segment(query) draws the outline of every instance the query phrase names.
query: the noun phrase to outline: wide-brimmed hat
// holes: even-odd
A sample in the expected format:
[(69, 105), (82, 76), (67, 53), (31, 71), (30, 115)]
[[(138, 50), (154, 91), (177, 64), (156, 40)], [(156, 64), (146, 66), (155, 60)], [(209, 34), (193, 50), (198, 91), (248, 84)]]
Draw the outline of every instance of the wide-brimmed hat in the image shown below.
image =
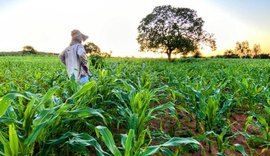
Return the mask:
[(87, 37), (89, 36), (85, 35), (78, 30), (76, 29), (72, 30), (71, 33), (72, 39), (80, 40), (81, 41), (85, 41), (85, 40), (89, 38)]

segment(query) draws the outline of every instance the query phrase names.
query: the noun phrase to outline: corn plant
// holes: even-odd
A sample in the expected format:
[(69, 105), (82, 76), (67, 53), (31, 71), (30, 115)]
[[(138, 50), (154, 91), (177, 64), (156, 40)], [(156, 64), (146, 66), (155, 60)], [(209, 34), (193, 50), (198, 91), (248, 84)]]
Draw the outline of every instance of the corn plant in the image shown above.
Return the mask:
[[(232, 138), (236, 138), (238, 135), (242, 135), (246, 136), (247, 135), (239, 132), (234, 133), (236, 134), (230, 135), (227, 133), (230, 132), (230, 127), (235, 123), (233, 123), (228, 126), (224, 126), (220, 134), (213, 131), (208, 131), (203, 134), (204, 135), (199, 135), (195, 137), (196, 139), (206, 141), (215, 143), (218, 151), (218, 153), (213, 153), (221, 156), (225, 156), (225, 150), (230, 149), (230, 151), (234, 151), (236, 150), (240, 152), (243, 156), (247, 156), (247, 154), (245, 150), (242, 145), (238, 144), (231, 144), (230, 141)], [(209, 146), (211, 146), (210, 144)], [(212, 140), (213, 139), (215, 140)]]
[[(9, 128), (9, 133), (5, 130), (1, 131), (1, 142), (4, 146), (5, 155), (14, 155), (14, 153), (21, 155), (33, 155), (35, 148), (40, 148), (46, 145), (47, 140), (52, 137), (59, 135), (58, 133), (63, 131), (68, 127), (64, 127), (67, 123), (76, 122), (94, 117), (102, 118), (102, 123), (106, 124), (106, 120), (102, 114), (102, 110), (99, 110), (86, 107), (81, 107), (80, 105), (83, 99), (82, 98), (84, 94), (85, 94), (94, 87), (94, 82), (90, 82), (85, 85), (79, 90), (70, 97), (63, 103), (54, 96), (59, 89), (59, 87), (51, 88), (42, 98), (38, 95), (30, 93), (25, 93), (28, 95), (24, 95), (17, 93), (11, 93), (6, 95), (0, 99), (0, 103), (1, 107), (0, 112), (0, 121), (6, 124)], [(70, 125), (71, 127), (78, 126), (80, 125)], [(59, 129), (54, 129), (57, 125)], [(10, 147), (5, 145), (10, 143)], [(11, 142), (16, 142), (11, 144)]]
[(175, 112), (174, 105), (173, 103), (169, 103), (158, 106), (154, 108), (151, 108), (150, 105), (152, 101), (157, 102), (159, 101), (155, 98), (156, 94), (160, 90), (158, 89), (154, 91), (148, 90), (150, 89), (145, 89), (137, 90), (134, 86), (123, 81), (124, 86), (128, 91), (127, 93), (118, 90), (114, 90), (115, 94), (119, 99), (121, 102), (118, 106), (119, 111), (121, 115), (125, 118), (128, 123), (128, 128), (130, 129), (134, 129), (136, 136), (139, 137), (141, 133), (142, 134), (146, 134), (145, 130), (147, 126), (151, 119), (155, 117), (153, 113), (159, 111), (166, 109), (172, 110), (174, 114)]
[(256, 142), (258, 141), (261, 142), (262, 146), (266, 146), (267, 148), (269, 147), (270, 139), (269, 119), (270, 113), (270, 107), (265, 106), (265, 108), (264, 109), (266, 114), (264, 116), (262, 115), (257, 114), (253, 112), (249, 112), (249, 115), (251, 115), (247, 117), (246, 122), (244, 128), (245, 132), (247, 132), (248, 127), (250, 124), (254, 124), (255, 126), (259, 127), (261, 134), (261, 136), (252, 136), (247, 139), (251, 139), (249, 140)]
[(136, 139), (136, 135), (134, 130), (133, 129), (129, 129), (128, 134), (122, 134), (121, 137), (121, 143), (122, 147), (118, 147), (115, 143), (112, 133), (105, 127), (103, 126), (97, 126), (96, 128), (96, 132), (97, 136), (102, 138), (102, 140), (105, 144), (111, 153), (115, 156), (123, 156), (121, 155), (128, 156), (146, 156), (153, 155), (157, 153), (161, 153), (165, 154), (169, 156), (173, 156), (177, 154), (172, 152), (168, 147), (176, 147), (180, 146), (184, 144), (195, 144), (200, 145), (200, 143), (194, 139), (190, 138), (183, 138), (175, 137), (162, 144), (158, 145), (150, 146), (149, 145), (145, 146), (141, 146), (138, 148), (135, 146), (141, 141)]

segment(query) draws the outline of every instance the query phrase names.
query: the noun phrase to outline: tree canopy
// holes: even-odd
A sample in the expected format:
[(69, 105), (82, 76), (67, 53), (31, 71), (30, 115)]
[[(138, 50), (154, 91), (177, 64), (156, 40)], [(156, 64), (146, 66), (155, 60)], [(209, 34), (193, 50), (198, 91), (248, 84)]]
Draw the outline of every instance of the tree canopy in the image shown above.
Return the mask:
[(262, 50), (261, 52), (261, 48), (260, 44), (254, 44), (253, 49), (251, 49), (249, 45), (250, 45), (248, 41), (246, 41), (238, 42), (240, 41), (236, 42), (236, 45), (234, 50), (232, 50), (230, 49), (225, 51), (224, 55), (227, 57), (236, 57), (247, 58), (251, 58), (256, 57), (254, 58), (260, 57)]
[(95, 44), (92, 42), (88, 42), (84, 44), (84, 47), (86, 51), (86, 53), (92, 54), (95, 53), (97, 54), (101, 52), (100, 48)]
[(22, 52), (25, 54), (27, 53), (31, 54), (35, 54), (38, 52), (32, 47), (33, 46), (27, 45), (22, 48)]
[(154, 8), (153, 12), (147, 15), (140, 23), (138, 30), (139, 34), (138, 35), (137, 40), (140, 45), (140, 51), (151, 51), (155, 52), (166, 53), (168, 57), (169, 61), (171, 61), (171, 53), (181, 53), (186, 54), (190, 52), (194, 52), (200, 48), (201, 44), (205, 44), (209, 46), (214, 50), (216, 47), (215, 41), (213, 38), (213, 34), (210, 34), (203, 30), (203, 26), (204, 22), (202, 18), (197, 16), (197, 12), (189, 8), (176, 8), (169, 5), (159, 6)]

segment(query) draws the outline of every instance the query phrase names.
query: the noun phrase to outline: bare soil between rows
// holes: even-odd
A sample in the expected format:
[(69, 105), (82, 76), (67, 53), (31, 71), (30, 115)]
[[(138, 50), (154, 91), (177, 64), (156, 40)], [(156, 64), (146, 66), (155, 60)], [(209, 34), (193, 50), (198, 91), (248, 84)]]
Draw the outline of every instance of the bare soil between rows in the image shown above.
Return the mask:
[[(188, 114), (184, 112), (178, 112), (178, 114), (182, 117), (177, 120), (169, 115), (165, 115), (163, 116), (158, 120), (153, 120), (151, 121), (149, 127), (150, 125), (151, 130), (157, 130), (161, 128), (164, 132), (169, 133), (167, 134), (174, 133), (170, 136), (179, 137), (193, 137), (201, 134), (200, 132), (196, 132), (196, 121), (191, 119), (190, 114)], [(246, 138), (242, 135), (238, 135), (234, 138), (230, 138), (229, 145), (240, 144), (244, 147), (245, 151), (248, 155), (259, 156), (270, 156), (270, 148), (266, 148), (262, 147), (259, 145), (254, 145), (254, 146), (250, 148), (248, 147)], [(234, 123), (230, 128), (231, 132), (231, 136), (237, 132), (244, 132), (244, 126), (246, 121), (247, 115), (243, 114), (236, 113), (231, 115), (229, 119), (230, 123)], [(193, 151), (193, 150), (188, 151), (186, 154), (191, 156), (217, 156), (218, 154), (218, 150), (215, 143), (212, 143), (211, 148), (211, 152), (208, 151), (209, 147), (209, 146), (206, 142), (202, 141), (200, 141), (201, 145), (202, 145), (204, 150)], [(261, 135), (260, 130), (258, 127), (254, 126), (248, 126), (247, 130), (248, 134)], [(228, 149), (224, 152), (228, 156), (242, 156), (242, 154), (236, 150), (232, 150)], [(180, 126), (176, 124), (179, 122)], [(158, 144), (158, 141), (155, 143)]]

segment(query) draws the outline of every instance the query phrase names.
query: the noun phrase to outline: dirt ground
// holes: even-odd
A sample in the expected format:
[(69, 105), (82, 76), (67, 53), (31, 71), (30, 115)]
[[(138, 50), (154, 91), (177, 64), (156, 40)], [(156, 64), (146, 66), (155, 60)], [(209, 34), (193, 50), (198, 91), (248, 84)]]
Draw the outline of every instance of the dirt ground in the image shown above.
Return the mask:
[[(195, 132), (196, 126), (196, 122), (190, 118), (190, 114), (188, 115), (187, 113), (183, 112), (177, 112), (179, 113), (181, 117), (177, 119), (179, 119), (180, 127), (177, 123), (176, 119), (173, 118), (168, 115), (167, 116), (165, 115), (160, 118), (160, 120), (152, 120), (149, 126), (152, 130), (156, 130), (160, 128), (161, 127), (164, 132), (171, 133), (175, 133), (170, 135), (172, 136), (181, 137), (190, 137), (195, 136), (201, 134), (200, 132)], [(270, 148), (264, 148), (258, 145), (250, 148), (248, 147), (246, 138), (242, 135), (238, 135), (234, 138), (230, 139), (229, 144), (232, 145), (237, 144), (241, 144), (244, 148), (247, 155), (260, 156), (270, 156)], [(244, 130), (244, 125), (246, 121), (247, 115), (241, 114), (234, 114), (229, 118), (230, 122), (230, 123), (234, 123), (230, 128), (230, 135), (232, 135), (236, 133), (237, 132), (243, 132)], [(205, 142), (200, 141), (204, 149), (205, 150), (196, 151), (192, 151), (192, 150), (186, 153), (187, 155), (198, 156), (217, 156), (218, 154), (218, 150), (215, 143), (213, 142), (211, 146), (211, 152), (208, 151), (209, 147), (209, 145)], [(247, 130), (248, 134), (258, 135), (260, 134), (260, 130), (258, 127), (249, 125)], [(228, 156), (242, 156), (242, 154), (236, 150), (232, 150), (228, 149), (224, 152)]]

